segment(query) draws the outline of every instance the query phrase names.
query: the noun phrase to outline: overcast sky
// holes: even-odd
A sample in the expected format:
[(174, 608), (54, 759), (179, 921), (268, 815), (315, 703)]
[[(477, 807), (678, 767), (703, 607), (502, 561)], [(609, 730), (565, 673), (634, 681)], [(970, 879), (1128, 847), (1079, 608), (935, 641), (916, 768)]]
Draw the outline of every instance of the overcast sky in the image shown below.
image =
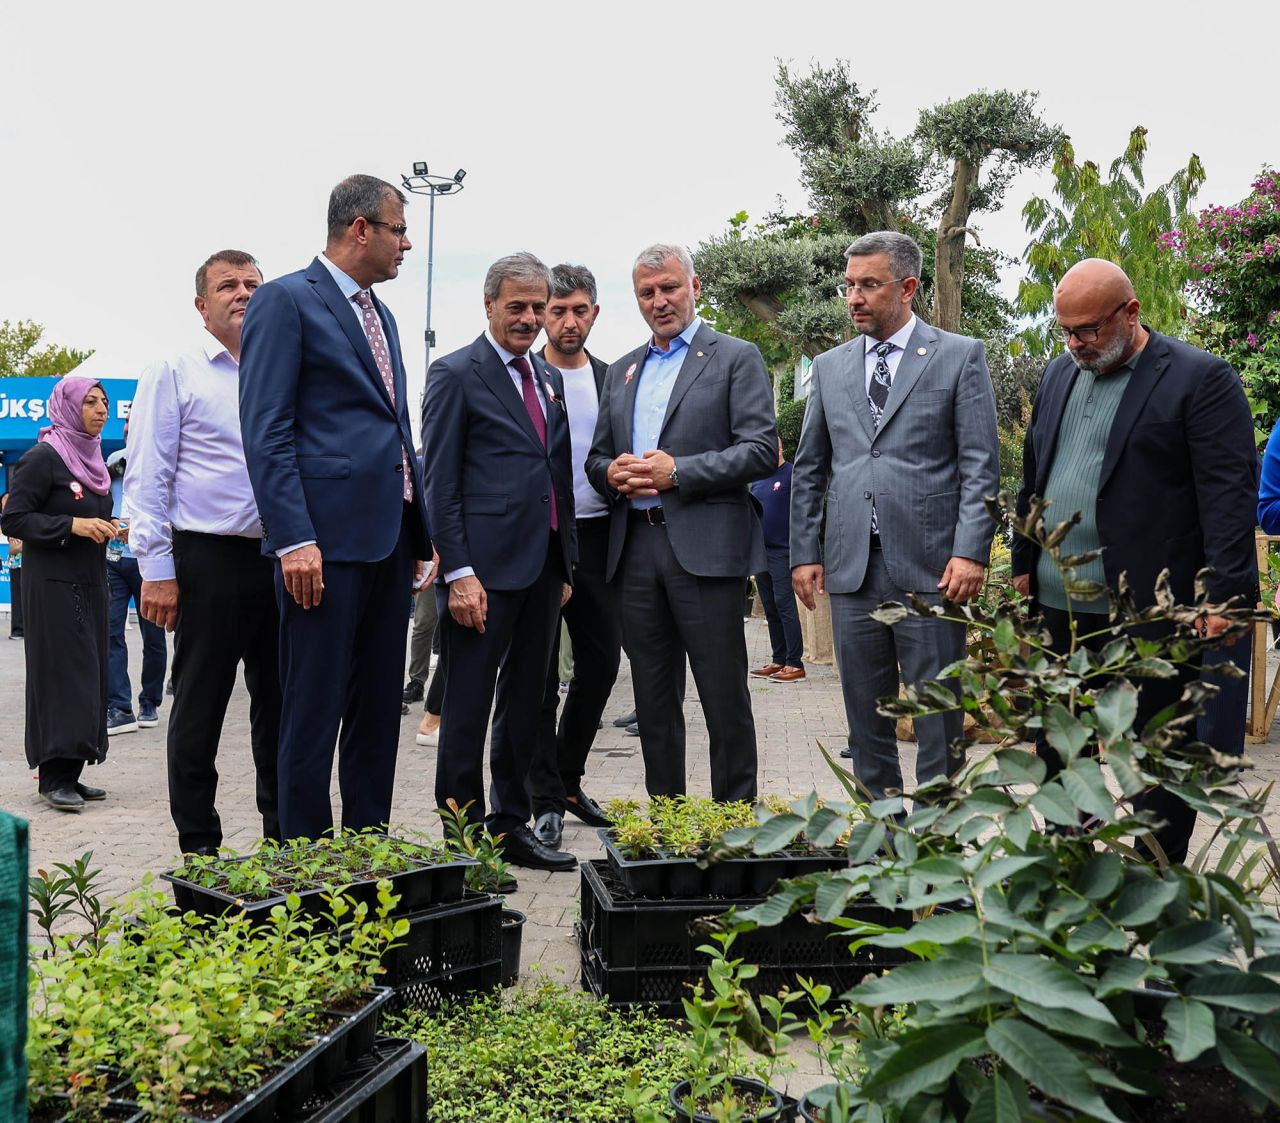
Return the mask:
[[(780, 142), (773, 101), (777, 57), (799, 68), (846, 58), (863, 90), (878, 89), (877, 127), (906, 133), (922, 108), (984, 88), (1038, 89), (1045, 118), (1066, 128), (1080, 157), (1111, 161), (1136, 123), (1149, 128), (1149, 182), (1161, 181), (1195, 150), (1209, 170), (1200, 203), (1237, 200), (1264, 161), (1280, 162), (1274, 52), (1280, 25), (1274, 0), (1144, 4), (1004, 2), (877, 4), (718, 2), (672, 4), (354, 3), (258, 1), (254, 4), (15, 2), (0, 13), (0, 210), (7, 228), (0, 280), (0, 319), (35, 318), (55, 342), (98, 350), (86, 369), (104, 376), (133, 376), (152, 359), (190, 347), (201, 327), (192, 302), (194, 269), (211, 251), (232, 246), (253, 252), (268, 278), (301, 268), (323, 247), (325, 207), (331, 185), (356, 170), (397, 181), (419, 159), (444, 174), (466, 168), (466, 189), (436, 204), (434, 316), (438, 354), (465, 345), (484, 328), (481, 279), (492, 259), (518, 249), (590, 266), (600, 281), (602, 313), (589, 347), (608, 360), (641, 342), (646, 332), (629, 290), (629, 268), (636, 251), (653, 241), (696, 243), (723, 230), (730, 215), (806, 206), (795, 160)], [(377, 290), (397, 316), (415, 404), (421, 387), (427, 258), (427, 199), (413, 199), (407, 212), (413, 246), (398, 278)], [(1003, 213), (978, 218), (985, 243), (1017, 256), (1027, 243), (1018, 210), (1029, 193), (1048, 189), (1042, 173), (1015, 181)]]

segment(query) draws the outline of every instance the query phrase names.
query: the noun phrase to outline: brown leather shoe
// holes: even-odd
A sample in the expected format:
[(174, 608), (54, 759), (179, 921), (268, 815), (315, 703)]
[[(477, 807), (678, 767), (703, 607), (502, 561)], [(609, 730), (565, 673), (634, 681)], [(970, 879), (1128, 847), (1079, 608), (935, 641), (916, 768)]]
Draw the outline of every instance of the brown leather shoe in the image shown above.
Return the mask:
[(758, 669), (749, 671), (750, 675), (757, 677), (768, 678), (785, 669), (783, 665), (775, 663), (770, 663)]
[(805, 668), (801, 667), (796, 667), (786, 666), (769, 676), (771, 681), (782, 682), (793, 682), (806, 678), (806, 673)]

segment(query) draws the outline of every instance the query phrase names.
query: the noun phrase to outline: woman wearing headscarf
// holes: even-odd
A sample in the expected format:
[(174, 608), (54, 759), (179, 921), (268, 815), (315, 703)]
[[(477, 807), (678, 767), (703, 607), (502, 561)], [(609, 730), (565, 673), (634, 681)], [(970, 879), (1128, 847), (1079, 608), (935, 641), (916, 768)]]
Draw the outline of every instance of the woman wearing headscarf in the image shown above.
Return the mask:
[(108, 588), (105, 563), (105, 543), (115, 535), (109, 475), (102, 455), (100, 435), (108, 415), (108, 399), (100, 383), (87, 377), (66, 376), (55, 385), (48, 407), (49, 424), (14, 469), (9, 500), (0, 519), (0, 530), (24, 541), (23, 603), (25, 620), (26, 691), (26, 751), (29, 765), (38, 769), (40, 798), (61, 811), (80, 811), (86, 800), (105, 799), (105, 791), (79, 782), (84, 765), (102, 762), (106, 754)]

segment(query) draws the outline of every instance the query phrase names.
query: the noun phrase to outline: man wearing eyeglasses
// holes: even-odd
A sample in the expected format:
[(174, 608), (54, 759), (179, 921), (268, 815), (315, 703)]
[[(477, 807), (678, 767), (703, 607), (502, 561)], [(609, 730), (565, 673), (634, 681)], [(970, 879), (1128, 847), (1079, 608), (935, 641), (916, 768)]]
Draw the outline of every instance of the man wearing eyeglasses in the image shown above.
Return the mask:
[[(923, 260), (914, 240), (893, 231), (859, 237), (846, 251), (846, 283), (839, 287), (859, 336), (815, 358), (802, 433), (793, 467), (791, 519), (792, 583), (798, 598), (812, 610), (820, 593), (830, 595), (834, 645), (843, 691), (855, 774), (874, 799), (903, 786), (893, 722), (876, 712), (877, 698), (898, 695), (899, 677), (911, 684), (936, 678), (942, 668), (963, 655), (964, 629), (960, 622), (910, 615), (890, 626), (869, 615), (884, 601), (965, 602), (980, 590), (995, 528), (983, 500), (998, 489), (998, 444), (993, 388), (981, 341), (941, 331), (917, 319), (912, 310)], [(959, 712), (916, 719), (918, 784), (948, 774), (957, 763), (951, 747), (962, 731)]]
[[(1064, 556), (1101, 550), (1101, 556), (1076, 568), (1071, 580), (1097, 588), (1095, 596), (1074, 589), (1069, 598), (1058, 568), (1029, 541), (1017, 537), (1012, 548), (1014, 584), (1043, 615), (1057, 652), (1070, 650), (1068, 602), (1080, 637), (1108, 628), (1110, 592), (1117, 591), (1122, 574), (1138, 607), (1154, 605), (1156, 579), (1166, 567), (1176, 602), (1194, 603), (1196, 572), (1209, 566), (1208, 599), (1217, 604), (1236, 596), (1256, 601), (1258, 581), (1254, 542), (1258, 466), (1250, 411), (1239, 377), (1224, 360), (1143, 326), (1133, 286), (1121, 268), (1102, 259), (1087, 259), (1069, 269), (1055, 291), (1055, 314), (1068, 352), (1049, 363), (1042, 377), (1025, 441), (1023, 478), (1017, 501), (1019, 514), (1027, 513), (1033, 495), (1053, 502), (1044, 519), (1049, 529), (1079, 512), (1080, 520), (1061, 543)], [(1184, 861), (1196, 813), (1175, 797), (1156, 790), (1138, 801), (1169, 824), (1156, 838), (1172, 862)], [(1177, 678), (1141, 680), (1136, 727), (1177, 699), (1198, 668), (1185, 668)], [(1212, 614), (1201, 622), (1204, 636), (1221, 634), (1228, 622)], [(1047, 743), (1039, 748), (1052, 774), (1062, 765)]]
[(283, 838), (318, 837), (334, 825), (328, 789), (337, 740), (343, 827), (379, 827), (389, 820), (400, 726), (400, 698), (405, 659), (405, 623), (412, 579), (430, 555), (423, 491), (410, 429), (405, 376), (394, 318), (370, 288), (397, 275), (408, 241), (402, 192), (372, 176), (354, 175), (336, 185), (329, 200), (327, 246), (307, 268), (259, 287), (245, 314), (240, 375), (240, 411), (246, 462), (261, 518), (264, 552), (275, 559), (283, 695), (279, 758), (279, 814)]

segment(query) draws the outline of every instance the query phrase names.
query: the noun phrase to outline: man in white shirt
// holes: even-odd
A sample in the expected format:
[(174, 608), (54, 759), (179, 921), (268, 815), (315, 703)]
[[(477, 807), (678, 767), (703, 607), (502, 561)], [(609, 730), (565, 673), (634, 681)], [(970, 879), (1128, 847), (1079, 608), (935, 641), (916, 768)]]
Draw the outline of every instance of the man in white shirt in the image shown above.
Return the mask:
[(218, 775), (215, 763), (224, 717), (241, 661), (250, 695), (251, 744), (256, 773), (256, 795), (265, 838), (279, 839), (276, 766), (281, 706), (277, 659), (278, 620), (270, 561), (262, 557), (258, 512), (245, 466), (238, 409), (238, 370), (244, 309), (263, 278), (254, 257), (239, 250), (226, 250), (214, 254), (197, 270), (195, 306), (203, 318), (206, 334), (197, 347), (173, 359), (157, 362), (142, 372), (131, 409), (125, 489), (131, 514), (130, 541), (142, 578), (140, 613), (145, 619), (175, 633), (173, 667), (174, 700), (166, 737), (171, 811), (183, 853), (214, 853), (224, 837), (215, 804)]
[(543, 360), (560, 371), (570, 432), (578, 553), (574, 574), (574, 594), (562, 608), (561, 617), (567, 627), (574, 657), (574, 671), (557, 732), (556, 713), (559, 697), (559, 647), (561, 631), (557, 628), (538, 725), (536, 751), (529, 773), (536, 837), (551, 848), (560, 847), (564, 814), (569, 813), (593, 828), (610, 825), (602, 809), (581, 789), (586, 761), (620, 664), (621, 624), (614, 587), (605, 580), (610, 520), (608, 504), (586, 478), (585, 463), (594, 432), (607, 364), (587, 353), (585, 344), (599, 312), (596, 280), (584, 266), (561, 264), (552, 268), (552, 289), (545, 322), (546, 344), (542, 351)]

